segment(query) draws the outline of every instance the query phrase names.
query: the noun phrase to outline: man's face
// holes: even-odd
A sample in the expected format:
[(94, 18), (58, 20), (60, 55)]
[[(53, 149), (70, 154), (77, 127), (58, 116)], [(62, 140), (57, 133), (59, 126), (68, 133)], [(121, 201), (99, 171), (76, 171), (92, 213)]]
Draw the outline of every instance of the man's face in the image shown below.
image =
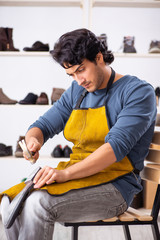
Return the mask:
[(70, 67), (71, 68), (66, 69), (66, 73), (70, 76), (72, 76), (74, 80), (76, 80), (79, 85), (83, 87), (89, 92), (93, 92), (98, 89), (105, 88), (106, 86), (106, 84), (104, 82), (104, 73), (101, 66), (100, 67), (99, 61), (96, 61), (96, 63), (90, 61), (86, 59), (79, 65), (75, 65)]

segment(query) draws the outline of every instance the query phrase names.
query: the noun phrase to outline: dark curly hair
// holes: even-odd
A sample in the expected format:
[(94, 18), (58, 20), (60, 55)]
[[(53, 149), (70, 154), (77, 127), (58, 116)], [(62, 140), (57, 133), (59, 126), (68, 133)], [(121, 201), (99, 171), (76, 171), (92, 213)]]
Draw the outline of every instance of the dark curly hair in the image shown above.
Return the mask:
[(68, 68), (74, 65), (78, 65), (81, 64), (84, 59), (86, 59), (92, 62), (95, 62), (96, 55), (100, 52), (103, 54), (104, 62), (105, 62), (109, 64), (113, 63), (114, 57), (111, 51), (108, 51), (108, 47), (106, 45), (104, 41), (97, 40), (99, 39), (95, 36), (96, 35), (87, 29), (83, 28), (84, 29), (78, 29), (67, 33), (61, 36), (54, 46), (54, 49), (50, 52), (54, 60), (59, 63), (62, 67), (67, 68)]

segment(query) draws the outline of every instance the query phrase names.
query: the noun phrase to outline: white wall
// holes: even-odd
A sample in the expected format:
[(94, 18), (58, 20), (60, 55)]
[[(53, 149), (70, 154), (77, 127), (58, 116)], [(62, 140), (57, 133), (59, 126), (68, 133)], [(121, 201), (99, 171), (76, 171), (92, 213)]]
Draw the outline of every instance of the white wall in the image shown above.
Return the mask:
[[(22, 51), (24, 47), (31, 46), (34, 42), (38, 40), (44, 43), (49, 43), (51, 50), (55, 42), (63, 33), (80, 27), (88, 26), (88, 21), (84, 25), (83, 18), (83, 12), (81, 8), (73, 7), (0, 7), (0, 27), (9, 27), (13, 28), (13, 34), (14, 46)], [(50, 100), (53, 87), (61, 87), (66, 89), (71, 84), (71, 79), (66, 76), (65, 71), (48, 56), (34, 56), (30, 57), (22, 56), (0, 56), (0, 86), (8, 97), (18, 100), (22, 99), (30, 92), (40, 95), (41, 91), (46, 92)], [(109, 47), (113, 52), (117, 51), (121, 44), (125, 35), (135, 35), (135, 46), (138, 53), (147, 53), (151, 40), (155, 39), (160, 40), (160, 8), (115, 8), (97, 7), (92, 9), (92, 23), (90, 27), (96, 34), (106, 33), (108, 37), (108, 43)], [(1, 118), (0, 131), (0, 142), (8, 145), (12, 145), (14, 150), (19, 136), (25, 134), (28, 125), (49, 107), (37, 107), (28, 108), (16, 106), (15, 108), (7, 106), (6, 108), (0, 106), (0, 114)], [(112, 65), (117, 72), (124, 74), (132, 74), (148, 81), (155, 87), (160, 86), (160, 58), (148, 58), (140, 57), (136, 58), (126, 57), (117, 57)], [(42, 150), (42, 154), (50, 154), (55, 145), (62, 143), (63, 147), (67, 142), (63, 139), (62, 134), (49, 142)]]
[(92, 19), (91, 26), (92, 30), (98, 34), (105, 32), (108, 37), (108, 44), (110, 49), (114, 52), (118, 50), (123, 40), (123, 36), (135, 36), (135, 46), (138, 53), (147, 53), (148, 51), (150, 42), (155, 39), (160, 40), (160, 8), (132, 8), (124, 7), (126, 8), (118, 7), (114, 7), (116, 8), (111, 7), (107, 8), (108, 7), (94, 7), (92, 11)]
[[(134, 8), (108, 7), (93, 7), (92, 13), (91, 30), (98, 35), (104, 32), (107, 34), (108, 48), (114, 52), (117, 52), (121, 45), (123, 41), (123, 36), (135, 36), (135, 46), (137, 53), (144, 54), (148, 53), (149, 48), (151, 41), (156, 39), (160, 41), (160, 8)], [(113, 66), (117, 72), (124, 74), (129, 74), (136, 75), (141, 78), (149, 82), (155, 87), (160, 86), (160, 67), (160, 58), (129, 58), (131, 57), (121, 58), (117, 57), (114, 61)]]

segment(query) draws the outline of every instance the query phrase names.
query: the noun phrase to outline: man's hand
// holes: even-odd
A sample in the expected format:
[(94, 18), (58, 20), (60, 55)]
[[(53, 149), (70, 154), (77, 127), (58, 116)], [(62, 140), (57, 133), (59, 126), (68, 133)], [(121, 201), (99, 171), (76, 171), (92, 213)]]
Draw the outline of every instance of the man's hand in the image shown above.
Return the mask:
[[(39, 151), (41, 148), (44, 142), (43, 139), (43, 134), (41, 130), (39, 128), (35, 127), (33, 128), (32, 128), (26, 133), (25, 140), (28, 150), (29, 150), (32, 154), (33, 152), (32, 157), (35, 161), (39, 158)], [(25, 155), (23, 156), (28, 160), (29, 160)]]
[(66, 182), (68, 179), (67, 175), (67, 171), (65, 169), (63, 170), (57, 170), (51, 167), (47, 166), (44, 167), (38, 172), (33, 181), (35, 183), (34, 188), (40, 188), (46, 184), (47, 184), (47, 185), (52, 183), (56, 181), (57, 182)]
[[(33, 159), (37, 160), (39, 157), (39, 150), (41, 149), (41, 145), (37, 140), (37, 139), (33, 137), (32, 136), (27, 144), (27, 147), (30, 152), (33, 153), (32, 156)], [(26, 156), (24, 157), (28, 160), (26, 157)]]

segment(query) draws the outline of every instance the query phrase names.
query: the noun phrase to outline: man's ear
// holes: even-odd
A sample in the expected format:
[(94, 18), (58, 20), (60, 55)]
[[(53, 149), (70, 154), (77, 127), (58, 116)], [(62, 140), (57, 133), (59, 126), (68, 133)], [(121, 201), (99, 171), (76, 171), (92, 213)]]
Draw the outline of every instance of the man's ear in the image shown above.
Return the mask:
[(103, 56), (101, 52), (99, 52), (96, 56), (96, 63), (102, 63), (103, 61)]

